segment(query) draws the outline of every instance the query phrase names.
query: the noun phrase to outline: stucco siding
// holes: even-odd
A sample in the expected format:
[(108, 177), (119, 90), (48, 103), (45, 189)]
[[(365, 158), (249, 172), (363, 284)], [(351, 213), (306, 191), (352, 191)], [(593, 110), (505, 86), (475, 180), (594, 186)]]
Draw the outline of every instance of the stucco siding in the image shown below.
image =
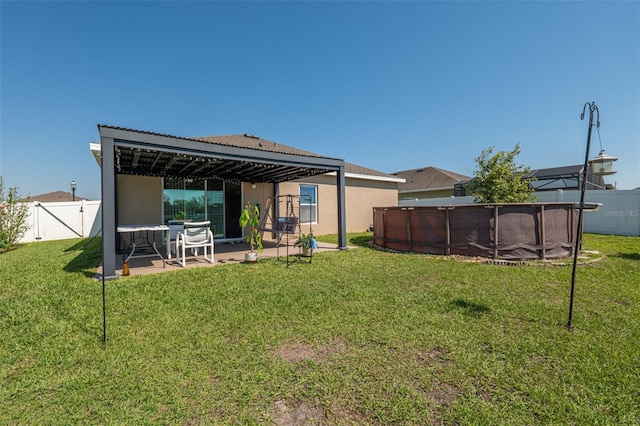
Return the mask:
[(256, 183), (256, 188), (252, 188), (250, 183), (242, 183), (243, 202), (243, 206), (249, 201), (253, 205), (259, 204), (262, 212), (264, 210), (266, 201), (270, 197), (274, 196), (274, 185), (269, 183)]
[[(156, 177), (135, 176), (127, 175), (117, 175), (117, 226), (124, 225), (151, 224), (162, 224), (162, 178)], [(128, 235), (119, 235), (120, 248), (124, 249), (129, 242)], [(160, 233), (156, 233), (156, 243), (158, 246), (162, 245), (162, 237)]]
[[(162, 178), (124, 175), (117, 175), (117, 225), (127, 225), (153, 223), (157, 224), (162, 223), (163, 193)], [(373, 207), (398, 206), (397, 183), (346, 177), (346, 232), (365, 232), (373, 222)], [(299, 195), (299, 184), (318, 185), (318, 222), (311, 225), (315, 235), (334, 234), (338, 232), (338, 215), (336, 181), (336, 176), (321, 175), (302, 180), (280, 183), (279, 195)], [(256, 183), (256, 188), (252, 188), (250, 183), (243, 183), (242, 188), (243, 203), (249, 201), (253, 204), (259, 204), (264, 215), (267, 198), (274, 196), (274, 184)], [(120, 249), (124, 249), (128, 243), (128, 235), (118, 235)], [(158, 234), (155, 241), (159, 247), (163, 244), (162, 237)], [(270, 240), (271, 234), (265, 233), (264, 237)], [(302, 232), (309, 228), (303, 226)]]
[[(346, 177), (345, 193), (346, 203), (345, 209), (346, 217), (346, 229), (349, 233), (366, 231), (373, 222), (373, 207), (386, 206), (394, 206), (398, 205), (397, 194), (397, 182), (373, 181)], [(337, 216), (337, 202), (336, 177), (323, 175), (301, 180), (283, 183), (280, 184), (280, 195), (299, 194), (299, 184), (305, 184), (318, 185), (318, 222), (313, 224), (313, 231), (315, 235), (336, 234), (338, 229)]]
[[(242, 183), (242, 188), (243, 208), (248, 201), (253, 205), (259, 205), (261, 213), (261, 220), (264, 220), (264, 216), (266, 215), (266, 208), (267, 198), (274, 196), (274, 185), (270, 183), (255, 183), (256, 188), (252, 188), (252, 183)], [(273, 233), (266, 232), (262, 235), (264, 240), (272, 240), (275, 238)], [(243, 235), (247, 235), (245, 230)]]
[(349, 178), (347, 180), (346, 196), (347, 200), (347, 232), (365, 232), (373, 223), (373, 208), (382, 206), (386, 207), (397, 206), (397, 183), (391, 182), (375, 182), (375, 186), (363, 185), (363, 180), (357, 180), (356, 184), (352, 185)]

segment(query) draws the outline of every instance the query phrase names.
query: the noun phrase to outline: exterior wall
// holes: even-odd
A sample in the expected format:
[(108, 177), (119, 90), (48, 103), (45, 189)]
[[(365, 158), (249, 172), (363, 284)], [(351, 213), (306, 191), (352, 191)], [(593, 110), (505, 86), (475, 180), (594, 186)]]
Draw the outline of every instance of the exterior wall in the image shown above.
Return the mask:
[(261, 214), (268, 198), (274, 196), (274, 185), (270, 183), (255, 183), (256, 188), (252, 188), (251, 183), (246, 183), (246, 182), (242, 184), (243, 206), (249, 201), (253, 204), (259, 204), (261, 209)]
[[(345, 193), (346, 229), (348, 233), (365, 232), (373, 223), (373, 206), (397, 206), (397, 182), (375, 181), (347, 177), (345, 183)], [(318, 222), (312, 225), (314, 234), (318, 235), (331, 234), (336, 234), (338, 230), (337, 213), (337, 200), (336, 177), (331, 175), (321, 175), (302, 180), (280, 183), (280, 195), (292, 194), (299, 195), (299, 184), (305, 184), (318, 185)]]
[[(162, 224), (163, 180), (159, 177), (152, 177), (121, 175), (117, 175), (117, 226), (126, 225), (149, 224)], [(121, 249), (125, 249), (129, 241), (128, 235), (119, 235), (118, 241)], [(156, 243), (160, 247), (163, 243), (161, 233), (155, 233)]]
[[(264, 217), (267, 198), (274, 196), (274, 184), (268, 183), (255, 183), (256, 188), (252, 188), (252, 183), (243, 182), (242, 187), (243, 209), (245, 204), (250, 201), (252, 205), (259, 205), (261, 213), (261, 221)], [(272, 233), (265, 232), (263, 235), (263, 240), (272, 240)], [(248, 235), (246, 230), (243, 230), (243, 236)]]

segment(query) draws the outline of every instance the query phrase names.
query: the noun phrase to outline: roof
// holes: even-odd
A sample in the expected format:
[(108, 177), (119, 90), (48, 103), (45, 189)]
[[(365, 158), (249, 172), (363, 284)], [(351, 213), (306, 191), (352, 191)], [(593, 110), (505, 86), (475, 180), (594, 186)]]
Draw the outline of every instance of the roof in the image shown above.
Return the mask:
[[(102, 125), (98, 125), (100, 130), (114, 135), (116, 142), (116, 158), (118, 173), (135, 175), (204, 178), (216, 178), (229, 181), (278, 182), (303, 178), (335, 171), (337, 165), (344, 164), (345, 173), (370, 176), (376, 178), (397, 181), (393, 176), (327, 156), (289, 146), (248, 134), (213, 136), (181, 137), (158, 133)], [(90, 144), (96, 160), (100, 163), (100, 144)]]
[[(74, 196), (70, 193), (62, 191), (53, 192), (31, 196), (29, 197), (28, 201), (49, 202), (68, 202), (73, 201)], [(83, 198), (76, 195), (75, 197), (75, 201), (88, 200), (85, 198)]]
[[(233, 135), (216, 136), (194, 137), (193, 139), (205, 142), (252, 149), (271, 152), (307, 156), (321, 158), (329, 158), (313, 152), (300, 149), (261, 138), (257, 136), (249, 134)], [(381, 177), (393, 178), (393, 176), (388, 174), (351, 163), (345, 162), (345, 173)]]
[(413, 191), (447, 188), (452, 188), (456, 183), (471, 179), (470, 177), (460, 174), (435, 167), (424, 167), (420, 168), (395, 172), (394, 175), (405, 179), (405, 183), (400, 183), (398, 187), (399, 191)]
[(194, 137), (190, 139), (204, 142), (221, 145), (245, 148), (262, 151), (313, 157), (320, 158), (331, 158), (314, 153), (261, 138), (257, 136), (248, 134), (236, 135), (211, 136), (199, 137)]

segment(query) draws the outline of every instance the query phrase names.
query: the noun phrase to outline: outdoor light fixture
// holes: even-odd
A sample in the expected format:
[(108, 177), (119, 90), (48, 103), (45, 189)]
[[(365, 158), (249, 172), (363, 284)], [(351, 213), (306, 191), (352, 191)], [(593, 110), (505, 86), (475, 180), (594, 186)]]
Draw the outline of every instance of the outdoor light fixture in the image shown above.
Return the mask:
[(592, 174), (602, 176), (607, 175), (611, 175), (617, 173), (613, 169), (613, 162), (617, 160), (617, 157), (612, 156), (605, 153), (605, 152), (602, 148), (599, 155), (591, 160), (592, 168)]
[(75, 201), (75, 196), (76, 184), (75, 180), (72, 180), (71, 183), (72, 197), (72, 201)]
[[(570, 297), (569, 314), (567, 328), (571, 331), (572, 323), (573, 303), (574, 297), (577, 260), (582, 238), (582, 226), (584, 210), (584, 202), (588, 168), (589, 166), (589, 156), (592, 131), (594, 124), (594, 115), (598, 115), (595, 123), (599, 135), (599, 129), (600, 125), (598, 108), (594, 102), (588, 102), (584, 105), (580, 120), (584, 119), (587, 107), (589, 107), (589, 123), (587, 139), (587, 143), (584, 166), (581, 172), (580, 187), (581, 192), (576, 232), (575, 245), (573, 253), (573, 262), (571, 288)], [(613, 163), (617, 158), (606, 154), (603, 149), (600, 140), (601, 149), (600, 154), (592, 160), (592, 175), (610, 175), (616, 173), (613, 170)]]
[(256, 188), (256, 183), (254, 182), (251, 183), (251, 188), (254, 189)]

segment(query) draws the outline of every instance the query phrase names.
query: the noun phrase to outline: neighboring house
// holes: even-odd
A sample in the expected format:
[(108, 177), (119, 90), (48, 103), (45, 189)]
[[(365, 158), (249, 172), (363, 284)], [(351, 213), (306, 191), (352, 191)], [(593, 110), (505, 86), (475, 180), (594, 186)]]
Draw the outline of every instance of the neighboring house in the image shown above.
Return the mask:
[(365, 232), (373, 222), (373, 207), (397, 205), (398, 184), (405, 182), (401, 178), (267, 140), (249, 134), (223, 136), (186, 138), (108, 126), (98, 125), (101, 143), (91, 143), (90, 147), (101, 168), (102, 179), (104, 254), (104, 277), (115, 277), (115, 256), (122, 243), (116, 231), (117, 226), (141, 224), (165, 224), (175, 216), (184, 214), (187, 219), (211, 221), (217, 241), (233, 241), (242, 239), (243, 231), (237, 222), (246, 201), (260, 205), (264, 217), (268, 199), (275, 196), (294, 195), (296, 201), (304, 200), (298, 207), (298, 214), (303, 220), (309, 220), (315, 234), (338, 234), (338, 248), (346, 248), (346, 232)]
[(448, 197), (454, 194), (454, 187), (458, 182), (468, 181), (471, 177), (434, 167), (425, 167), (421, 168), (401, 171), (392, 174), (406, 181), (398, 184), (398, 200)]
[[(74, 201), (74, 197), (73, 194), (62, 191), (53, 192), (31, 196), (29, 198), (30, 202), (37, 201), (42, 203), (49, 202), (67, 202)], [(83, 201), (81, 200), (89, 201), (86, 199), (75, 195), (75, 201)]]

